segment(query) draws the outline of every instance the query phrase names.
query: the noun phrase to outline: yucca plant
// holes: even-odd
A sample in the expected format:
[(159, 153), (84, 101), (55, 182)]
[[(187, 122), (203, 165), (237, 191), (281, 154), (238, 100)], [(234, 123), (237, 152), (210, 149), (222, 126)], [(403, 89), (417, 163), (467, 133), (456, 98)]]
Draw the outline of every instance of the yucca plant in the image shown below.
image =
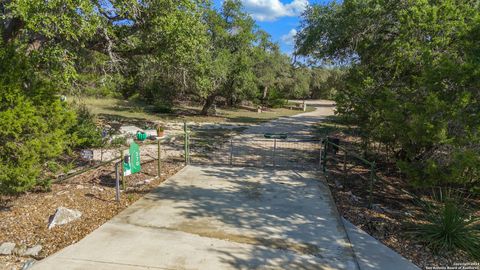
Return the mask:
[(426, 244), (426, 246), (436, 253), (450, 252), (461, 250), (465, 252), (475, 259), (480, 259), (480, 217), (474, 216), (473, 212), (464, 201), (461, 193), (449, 191), (446, 192), (441, 190), (434, 194), (431, 200), (420, 200), (424, 214), (424, 218), (423, 222), (419, 223), (410, 224), (408, 232), (418, 240)]

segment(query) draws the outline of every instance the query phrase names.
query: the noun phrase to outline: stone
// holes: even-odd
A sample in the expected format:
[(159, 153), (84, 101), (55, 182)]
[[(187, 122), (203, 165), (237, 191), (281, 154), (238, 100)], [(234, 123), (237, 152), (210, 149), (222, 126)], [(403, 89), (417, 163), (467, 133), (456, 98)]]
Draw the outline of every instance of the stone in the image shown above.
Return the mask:
[(14, 254), (20, 256), (24, 256), (25, 251), (26, 253), (27, 247), (25, 244), (20, 244), (18, 245), (17, 245), (15, 249), (13, 251)]
[(24, 252), (24, 256), (30, 256), (34, 257), (38, 256), (43, 247), (42, 245), (36, 245), (34, 246), (29, 248)]
[(383, 208), (380, 204), (372, 204), (372, 210), (373, 210), (379, 213), (383, 213), (385, 212)]
[(11, 242), (5, 242), (0, 245), (0, 255), (11, 255), (13, 251), (15, 248), (16, 244)]
[(336, 188), (341, 189), (343, 189), (343, 186), (340, 181), (336, 179), (335, 182), (335, 184)]
[(78, 219), (83, 215), (80, 211), (76, 210), (69, 209), (64, 207), (58, 207), (56, 211), (51, 217), (49, 222), (48, 229), (50, 229), (56, 226), (66, 224)]
[(76, 186), (76, 189), (84, 189), (84, 186), (80, 184)]
[(94, 186), (91, 188), (99, 191), (104, 191), (104, 189), (100, 187), (96, 186)]
[(350, 191), (349, 190), (346, 194), (350, 197), (348, 198), (351, 203), (356, 203), (360, 202), (361, 198), (355, 195)]
[(139, 131), (143, 132), (143, 129), (139, 128), (140, 127), (125, 125), (127, 126), (121, 126), (119, 130), (121, 134), (136, 135), (137, 131)]
[(25, 270), (29, 269), (32, 265), (36, 263), (36, 260), (34, 259), (30, 259), (26, 261), (23, 265), (21, 269), (21, 270)]

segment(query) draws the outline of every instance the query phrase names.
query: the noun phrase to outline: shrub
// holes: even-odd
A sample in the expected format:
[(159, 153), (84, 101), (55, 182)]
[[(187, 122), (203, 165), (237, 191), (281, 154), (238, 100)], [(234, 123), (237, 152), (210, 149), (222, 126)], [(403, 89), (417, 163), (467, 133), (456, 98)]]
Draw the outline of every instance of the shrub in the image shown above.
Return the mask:
[(69, 110), (57, 99), (51, 99), (44, 103), (33, 100), (13, 88), (6, 88), (0, 90), (0, 185), (0, 193), (12, 194), (25, 191), (35, 186), (42, 169), (42, 164), (49, 160), (54, 159), (64, 152), (68, 145), (68, 131), (75, 122), (75, 113)]
[(153, 105), (152, 112), (157, 113), (159, 113), (168, 114), (173, 112), (172, 104), (170, 102), (160, 101), (155, 101)]
[(480, 217), (474, 216), (467, 206), (461, 202), (460, 196), (453, 196), (449, 195), (444, 198), (436, 199), (432, 202), (422, 201), (422, 206), (425, 216), (425, 223), (421, 223), (411, 224), (409, 231), (414, 237), (424, 243), (436, 253), (445, 252), (451, 252), (461, 250), (465, 252), (475, 259), (480, 259)]
[(77, 124), (69, 131), (72, 135), (72, 146), (80, 148), (95, 147), (101, 147), (103, 143), (102, 133), (100, 129), (96, 125), (95, 120), (95, 116), (89, 112), (88, 108), (84, 105), (80, 105), (76, 110), (77, 114)]
[(115, 147), (123, 146), (127, 145), (127, 138), (125, 137), (117, 137), (113, 139), (112, 139), (110, 143), (110, 146)]

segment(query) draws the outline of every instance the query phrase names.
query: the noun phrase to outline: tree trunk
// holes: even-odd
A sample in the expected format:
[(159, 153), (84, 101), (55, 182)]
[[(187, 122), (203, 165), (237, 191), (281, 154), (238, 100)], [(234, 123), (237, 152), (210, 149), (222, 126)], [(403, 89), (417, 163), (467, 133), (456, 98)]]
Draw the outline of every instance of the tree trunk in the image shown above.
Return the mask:
[(20, 30), (24, 27), (24, 23), (21, 19), (17, 18), (13, 18), (9, 21), (7, 21), (5, 29), (3, 29), (2, 38), (5, 44), (6, 43), (7, 43), (16, 37)]
[(213, 94), (209, 96), (208, 96), (202, 109), (201, 114), (203, 115), (207, 115), (209, 110), (213, 104), (215, 100), (216, 96), (217, 95)]
[(262, 102), (264, 105), (267, 97), (268, 91), (268, 86), (264, 86), (262, 97)]

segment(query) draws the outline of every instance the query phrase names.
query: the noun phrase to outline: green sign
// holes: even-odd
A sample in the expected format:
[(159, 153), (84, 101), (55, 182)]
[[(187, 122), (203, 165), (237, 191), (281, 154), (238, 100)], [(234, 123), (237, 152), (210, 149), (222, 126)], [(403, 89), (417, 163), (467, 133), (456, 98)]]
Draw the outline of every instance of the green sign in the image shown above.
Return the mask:
[(285, 139), (287, 138), (287, 134), (285, 133), (265, 133), (264, 136), (265, 138), (276, 139)]
[(131, 142), (129, 150), (129, 154), (130, 158), (127, 160), (124, 159), (123, 164), (123, 175), (126, 176), (140, 172), (141, 168), (140, 157), (140, 150), (139, 145), (134, 142)]

